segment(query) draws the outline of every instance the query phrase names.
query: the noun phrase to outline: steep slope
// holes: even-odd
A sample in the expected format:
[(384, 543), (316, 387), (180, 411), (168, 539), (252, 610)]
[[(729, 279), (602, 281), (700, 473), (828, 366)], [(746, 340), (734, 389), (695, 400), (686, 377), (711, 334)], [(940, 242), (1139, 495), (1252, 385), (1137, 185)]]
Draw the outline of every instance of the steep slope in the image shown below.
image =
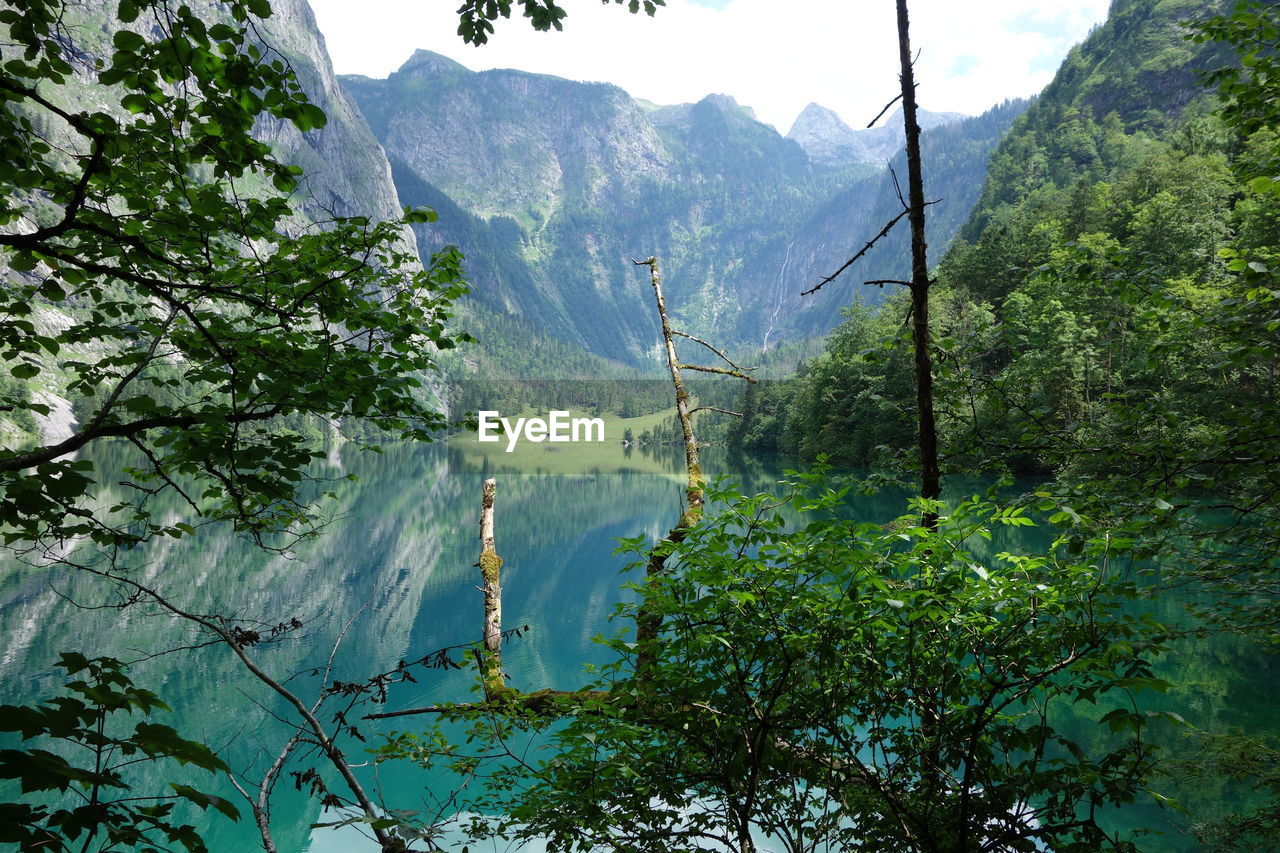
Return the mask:
[[(300, 191), (302, 208), (310, 218), (320, 222), (334, 214), (346, 216), (364, 215), (376, 220), (397, 219), (402, 210), (391, 176), (390, 164), (353, 100), (339, 84), (313, 14), (306, 0), (272, 0), (272, 15), (260, 28), (265, 42), (288, 58), (309, 98), (325, 112), (328, 120), (324, 128), (304, 134), (285, 121), (259, 121), (258, 137), (275, 145), (285, 161), (302, 167), (307, 177)], [(206, 1), (210, 19), (216, 12), (216, 4)]]
[(1228, 0), (1114, 0), (1107, 20), (1069, 53), (1050, 84), (992, 156), (991, 166), (980, 200), (960, 236), (967, 242), (975, 242), (988, 226), (1006, 216), (1009, 209), (1031, 198), (1039, 188), (1063, 188), (1082, 178), (1097, 179), (1130, 155), (1132, 148), (1123, 138), (1159, 135), (1178, 125), (1192, 103), (1211, 99), (1198, 82), (1199, 71), (1225, 62), (1227, 50), (1213, 43), (1197, 44), (1187, 41), (1184, 21), (1230, 7)]
[[(812, 296), (800, 296), (867, 244), (902, 209), (893, 175), (906, 180), (905, 154), (900, 150), (891, 163), (891, 169), (833, 194), (792, 231), (787, 243), (789, 263), (782, 271), (775, 290), (779, 316), (790, 317), (790, 336), (803, 337), (823, 334), (832, 327), (841, 307), (855, 298), (870, 304), (880, 303), (890, 291), (860, 285), (865, 280), (906, 278), (910, 268), (910, 241), (904, 220), (847, 272)], [(939, 259), (978, 198), (990, 154), (1015, 119), (1027, 108), (1028, 101), (1009, 101), (978, 116), (929, 130), (921, 135), (927, 196), (940, 202), (931, 206), (927, 229), (931, 258)]]
[(464, 247), (477, 301), (494, 310), (518, 315), (550, 334), (611, 358), (634, 361), (655, 348), (658, 336), (643, 282), (628, 260), (656, 254), (663, 258), (676, 309), (695, 330), (713, 335), (735, 327), (751, 296), (750, 286), (731, 295), (726, 282), (746, 253), (772, 230), (761, 201), (792, 207), (808, 202), (816, 191), (801, 149), (750, 117), (729, 98), (714, 95), (697, 104), (646, 111), (619, 88), (510, 71), (470, 72), (443, 58), (421, 50), (389, 79), (343, 78), (394, 161), (404, 202), (444, 204), (467, 215), (465, 221), (451, 214), (418, 235), (427, 245), (453, 241)]

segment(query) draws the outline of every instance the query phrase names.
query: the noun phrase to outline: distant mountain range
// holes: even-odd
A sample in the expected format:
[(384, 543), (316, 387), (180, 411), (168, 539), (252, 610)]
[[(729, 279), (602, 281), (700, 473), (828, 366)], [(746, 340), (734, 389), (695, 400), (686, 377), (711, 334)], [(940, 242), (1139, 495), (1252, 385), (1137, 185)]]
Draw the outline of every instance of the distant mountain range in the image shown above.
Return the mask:
[[(901, 146), (902, 130), (892, 126), (854, 132), (823, 107), (809, 107), (786, 138), (727, 95), (710, 95), (696, 103), (661, 107), (636, 100), (618, 87), (509, 70), (475, 72), (431, 51), (418, 51), (389, 78), (341, 77), (389, 158), (401, 203), (430, 205), (442, 212), (439, 223), (417, 229), (423, 250), (452, 242), (462, 247), (474, 285), (472, 318), (483, 327), (501, 319), (506, 333), (527, 336), (529, 350), (552, 338), (621, 364), (649, 364), (660, 340), (645, 281), (630, 261), (656, 254), (663, 264), (671, 308), (684, 329), (739, 348), (762, 349), (824, 333), (838, 321), (840, 306), (859, 296), (875, 301), (883, 294), (842, 283), (810, 298), (800, 293), (837, 267), (881, 228), (879, 217), (898, 202), (883, 165)], [(977, 198), (989, 153), (1022, 107), (1019, 103), (971, 120), (954, 114), (926, 114), (930, 179), (957, 188), (945, 201), (952, 214), (931, 225), (931, 241), (941, 248)], [(888, 251), (868, 259), (869, 277), (902, 276), (908, 264), (904, 254)]]

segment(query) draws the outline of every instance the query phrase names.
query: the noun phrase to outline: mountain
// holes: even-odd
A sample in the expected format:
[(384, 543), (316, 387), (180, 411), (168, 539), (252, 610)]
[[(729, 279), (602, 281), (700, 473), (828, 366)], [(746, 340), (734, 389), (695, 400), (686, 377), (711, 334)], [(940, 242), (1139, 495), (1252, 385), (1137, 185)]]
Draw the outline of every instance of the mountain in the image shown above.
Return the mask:
[[(798, 116), (787, 135), (801, 146), (814, 164), (825, 166), (845, 166), (855, 163), (883, 163), (901, 150), (905, 144), (901, 108), (896, 109), (882, 125), (872, 128), (853, 130), (833, 111), (816, 103), (810, 103)], [(922, 131), (942, 126), (967, 118), (964, 114), (951, 112), (937, 113), (921, 109), (916, 112)]]
[[(398, 219), (401, 209), (388, 160), (356, 105), (338, 81), (307, 0), (271, 0), (272, 15), (256, 27), (263, 48), (275, 51), (289, 62), (310, 100), (328, 116), (325, 127), (302, 134), (288, 121), (264, 118), (255, 125), (255, 136), (272, 145), (279, 160), (300, 166), (306, 174), (292, 200), (297, 214), (290, 225), (299, 229), (335, 216), (366, 216), (373, 220)], [(111, 6), (68, 3), (63, 9), (65, 29), (76, 36), (65, 48), (80, 60), (65, 90), (74, 101), (69, 105), (77, 109), (92, 105), (123, 118), (127, 113), (110, 97), (105, 98), (92, 70), (94, 58), (109, 57), (118, 25)], [(0, 416), (0, 439), (17, 442), (39, 438), (47, 442), (68, 436), (77, 416), (77, 405), (66, 388), (68, 377), (52, 357), (26, 390), (34, 399), (50, 407), (51, 413), (18, 423)], [(63, 328), (72, 322), (69, 305), (42, 304), (39, 308), (40, 323), (47, 328)], [(212, 24), (226, 19), (226, 10), (213, 0), (193, 0), (188, 4), (203, 20)], [(45, 130), (53, 145), (75, 151), (68, 129), (56, 124)], [(416, 252), (416, 237), (407, 229), (402, 236), (406, 247)], [(0, 276), (19, 277), (36, 275), (10, 271), (0, 259)]]
[[(927, 199), (937, 202), (929, 207), (926, 230), (931, 264), (940, 259), (960, 227), (966, 222), (981, 192), (991, 152), (1013, 123), (1030, 106), (1029, 100), (1004, 101), (981, 115), (936, 127), (921, 134), (921, 149)], [(900, 149), (890, 162), (890, 169), (878, 176), (870, 189), (857, 184), (837, 193), (816, 209), (796, 235), (792, 247), (799, 268), (829, 274), (862, 247), (902, 210), (897, 181), (905, 182), (907, 172), (904, 151)], [(853, 268), (814, 297), (831, 300), (828, 311), (838, 307), (834, 293), (846, 293), (851, 289), (867, 291), (858, 281), (908, 278), (910, 269), (910, 235), (904, 220), (863, 256)], [(822, 277), (813, 274), (790, 285), (803, 290), (815, 286)], [(884, 290), (871, 290), (871, 303), (883, 298)]]
[[(796, 139), (783, 137), (726, 94), (710, 95), (696, 103), (661, 107), (636, 101), (616, 86), (572, 81), (513, 70), (472, 71), (430, 51), (419, 51), (386, 80), (355, 76), (342, 78), (388, 155), (402, 203), (436, 207), (441, 221), (416, 230), (423, 250), (451, 242), (463, 247), (477, 310), (487, 318), (507, 317), (535, 336), (550, 336), (620, 364), (652, 364), (660, 338), (645, 280), (630, 261), (654, 255), (661, 258), (670, 308), (681, 328), (737, 348), (769, 349), (786, 340), (821, 335), (836, 323), (839, 307), (856, 296), (848, 289), (810, 298), (799, 295), (875, 232), (853, 227), (892, 190), (876, 167), (849, 160), (836, 169), (814, 159)], [(968, 128), (946, 139), (988, 150), (1005, 130), (998, 122), (958, 123)], [(959, 158), (938, 152), (939, 167), (952, 170)], [(813, 232), (829, 236), (829, 241), (814, 245)]]

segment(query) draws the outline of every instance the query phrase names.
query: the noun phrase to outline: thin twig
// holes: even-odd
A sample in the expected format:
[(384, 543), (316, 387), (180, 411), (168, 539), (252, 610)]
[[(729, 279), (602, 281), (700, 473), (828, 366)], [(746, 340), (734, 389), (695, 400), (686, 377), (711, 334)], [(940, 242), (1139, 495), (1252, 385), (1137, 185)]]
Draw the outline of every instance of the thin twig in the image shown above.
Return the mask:
[(743, 414), (739, 412), (735, 412), (711, 406), (698, 406), (691, 410), (690, 413), (691, 414), (701, 411), (712, 411), (737, 417), (743, 417)]
[(902, 99), (902, 94), (900, 93), (889, 102), (883, 108), (872, 121), (868, 123), (866, 127), (869, 129), (873, 127), (880, 118), (884, 116), (887, 111), (896, 103)]

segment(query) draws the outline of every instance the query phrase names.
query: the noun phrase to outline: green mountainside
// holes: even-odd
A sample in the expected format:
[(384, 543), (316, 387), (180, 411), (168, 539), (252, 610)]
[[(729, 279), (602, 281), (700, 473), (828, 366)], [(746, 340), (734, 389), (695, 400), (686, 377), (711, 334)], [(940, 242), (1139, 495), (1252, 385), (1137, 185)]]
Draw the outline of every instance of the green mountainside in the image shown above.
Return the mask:
[[(939, 266), (932, 301), (938, 330), (953, 339), (943, 366), (959, 382), (985, 377), (987, 396), (951, 401), (952, 436), (1011, 445), (1033, 424), (1064, 429), (1085, 419), (1090, 405), (1135, 377), (1119, 361), (1133, 356), (1133, 310), (1088, 278), (1089, 265), (1122, 252), (1191, 282), (1206, 283), (1225, 269), (1217, 251), (1243, 235), (1274, 231), (1252, 201), (1232, 208), (1240, 189), (1227, 166), (1235, 145), (1212, 114), (1216, 100), (1196, 76), (1229, 60), (1221, 46), (1190, 41), (1184, 21), (1220, 12), (1228, 3), (1115, 0), (1108, 20), (1071, 52), (1048, 87), (1018, 119), (991, 155), (983, 188), (951, 184), (944, 169), (925, 167), (926, 194), (932, 199), (973, 192), (971, 205), (930, 207), (930, 259)], [(806, 366), (797, 380), (755, 392), (737, 438), (748, 446), (771, 447), (865, 464), (908, 447), (914, 396), (907, 349), (878, 346), (900, 334), (905, 302), (879, 314), (853, 311), (830, 338), (827, 351)], [(881, 278), (885, 268), (872, 252), (854, 271), (859, 279)], [(1031, 450), (1018, 457), (1027, 469), (1043, 470), (1055, 463)], [(957, 235), (948, 252), (938, 233)], [(957, 460), (978, 451), (955, 446)]]
[(1200, 0), (1115, 0), (1107, 21), (1071, 52), (1035, 104), (994, 153), (981, 198), (960, 236), (971, 243), (1007, 220), (1009, 207), (1036, 203), (1035, 191), (1049, 187), (1060, 189), (1079, 179), (1096, 181), (1134, 155), (1142, 140), (1165, 135), (1184, 124), (1184, 115), (1197, 100), (1202, 105), (1210, 98), (1196, 77), (1200, 71), (1224, 63), (1226, 50), (1212, 42), (1199, 45), (1186, 41), (1183, 20), (1202, 16), (1225, 4)]
[[(342, 77), (392, 161), (402, 203), (431, 205), (441, 212), (440, 222), (416, 229), (423, 250), (455, 242), (465, 253), (479, 324), (504, 315), (510, 332), (526, 339), (523, 350), (540, 350), (546, 335), (623, 365), (650, 364), (659, 336), (644, 280), (629, 261), (655, 255), (661, 259), (672, 311), (683, 329), (739, 349), (765, 350), (828, 332), (840, 307), (858, 296), (874, 304), (884, 294), (833, 289), (810, 298), (800, 295), (866, 241), (883, 223), (869, 224), (897, 201), (884, 170), (858, 161), (813, 163), (797, 141), (785, 138), (726, 95), (711, 95), (695, 104), (643, 105), (616, 87), (505, 70), (474, 72), (429, 51), (419, 51), (387, 80)], [(927, 157), (957, 190), (949, 202), (953, 214), (936, 225), (933, 239), (946, 245), (976, 196), (961, 187), (978, 187), (987, 156), (1021, 106), (1008, 104), (983, 117), (946, 123), (955, 116), (934, 116)], [(882, 254), (886, 268), (894, 265), (905, 244)], [(557, 371), (556, 365), (543, 360), (527, 368)]]

